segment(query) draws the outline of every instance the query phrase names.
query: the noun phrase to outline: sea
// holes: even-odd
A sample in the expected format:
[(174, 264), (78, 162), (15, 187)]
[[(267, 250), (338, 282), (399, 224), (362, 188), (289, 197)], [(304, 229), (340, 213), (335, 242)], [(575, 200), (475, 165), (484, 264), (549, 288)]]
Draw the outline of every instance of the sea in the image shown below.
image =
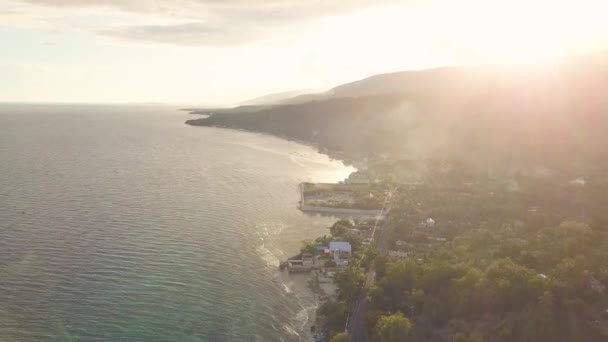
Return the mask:
[(0, 104), (0, 341), (307, 341), (317, 300), (307, 285), (307, 277), (291, 277), (278, 270), (279, 261), (297, 253), (303, 241), (325, 234), (335, 218), (307, 215), (298, 210), (299, 182), (334, 182), (344, 179), (355, 169), (318, 152), (312, 147), (266, 135), (218, 128), (194, 127), (183, 123), (194, 116), (171, 105), (104, 105)]

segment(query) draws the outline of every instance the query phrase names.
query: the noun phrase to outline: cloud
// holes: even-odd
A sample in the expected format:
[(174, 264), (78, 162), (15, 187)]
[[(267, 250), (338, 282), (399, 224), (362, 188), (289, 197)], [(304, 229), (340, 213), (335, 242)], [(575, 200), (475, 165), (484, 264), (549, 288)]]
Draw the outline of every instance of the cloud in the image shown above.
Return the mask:
[(199, 1), (191, 0), (173, 0), (169, 2), (156, 0), (24, 0), (21, 2), (36, 5), (45, 6), (49, 8), (70, 9), (96, 9), (100, 8), (117, 10), (139, 14), (160, 14), (168, 16), (188, 17), (192, 16), (196, 17), (200, 15), (199, 11), (205, 7)]
[[(23, 2), (38, 8), (55, 9), (73, 15), (82, 15), (83, 11), (93, 11), (101, 9), (112, 11), (117, 15), (127, 14), (148, 17), (145, 23), (113, 25), (109, 24), (87, 29), (101, 35), (123, 40), (149, 42), (191, 46), (227, 46), (244, 44), (261, 40), (271, 36), (286, 35), (294, 29), (313, 24), (316, 19), (331, 16), (341, 16), (372, 7), (395, 3), (399, 0), (351, 0), (345, 1), (283, 0), (175, 0), (169, 1), (149, 0), (25, 0)], [(174, 21), (167, 23), (168, 18)]]
[(257, 17), (263, 19), (289, 20), (329, 15), (339, 15), (373, 6), (389, 3), (395, 3), (399, 0), (329, 0), (325, 1), (305, 0), (174, 0), (170, 1), (152, 0), (24, 0), (24, 2), (36, 5), (42, 5), (50, 7), (69, 8), (83, 8), (108, 7), (130, 12), (160, 14), (193, 18), (199, 18), (211, 15), (221, 15), (230, 16), (236, 19)]
[(168, 44), (192, 46), (223, 46), (247, 43), (262, 38), (261, 32), (256, 33), (256, 31), (250, 28), (246, 30), (238, 30), (231, 27), (218, 27), (202, 22), (194, 22), (190, 23), (169, 25), (148, 25), (130, 26), (101, 29), (97, 33), (107, 36), (129, 41), (142, 41), (163, 43)]

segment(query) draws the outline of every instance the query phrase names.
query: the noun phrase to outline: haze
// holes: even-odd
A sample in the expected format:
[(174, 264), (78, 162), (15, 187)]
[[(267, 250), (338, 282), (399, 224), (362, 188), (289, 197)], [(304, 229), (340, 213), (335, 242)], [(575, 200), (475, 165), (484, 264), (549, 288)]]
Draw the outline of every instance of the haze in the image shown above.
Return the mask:
[(296, 89), (323, 89), (378, 73), (452, 65), (488, 63), (522, 63), (604, 50), (608, 44), (608, 21), (604, 19), (608, 4), (600, 0), (578, 1), (441, 1), (405, 1), (385, 0), (329, 1), (319, 2), (288, 0), (174, 1), (137, 0), (34, 0), (24, 1), (0, 0), (0, 40), (3, 44), (0, 59), (0, 101), (19, 102), (153, 102), (207, 104), (229, 104), (265, 94)]

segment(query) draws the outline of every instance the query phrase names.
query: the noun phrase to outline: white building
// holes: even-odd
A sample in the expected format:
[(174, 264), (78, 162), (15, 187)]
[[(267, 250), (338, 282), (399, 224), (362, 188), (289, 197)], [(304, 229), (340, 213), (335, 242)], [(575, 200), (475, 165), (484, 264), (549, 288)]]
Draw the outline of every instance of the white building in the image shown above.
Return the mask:
[(313, 254), (305, 253), (288, 259), (288, 272), (303, 272), (312, 270), (314, 263), (314, 259)]
[(421, 223), (421, 226), (424, 228), (433, 228), (435, 225), (435, 220), (431, 218), (429, 218), (425, 220)]

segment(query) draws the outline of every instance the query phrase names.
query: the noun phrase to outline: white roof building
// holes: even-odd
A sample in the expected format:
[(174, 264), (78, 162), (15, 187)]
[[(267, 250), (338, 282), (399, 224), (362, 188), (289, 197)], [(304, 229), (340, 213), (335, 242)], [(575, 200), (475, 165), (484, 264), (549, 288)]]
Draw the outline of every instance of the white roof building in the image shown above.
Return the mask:
[(421, 225), (422, 227), (431, 228), (435, 226), (435, 220), (431, 218), (427, 218), (429, 219), (424, 220)]

